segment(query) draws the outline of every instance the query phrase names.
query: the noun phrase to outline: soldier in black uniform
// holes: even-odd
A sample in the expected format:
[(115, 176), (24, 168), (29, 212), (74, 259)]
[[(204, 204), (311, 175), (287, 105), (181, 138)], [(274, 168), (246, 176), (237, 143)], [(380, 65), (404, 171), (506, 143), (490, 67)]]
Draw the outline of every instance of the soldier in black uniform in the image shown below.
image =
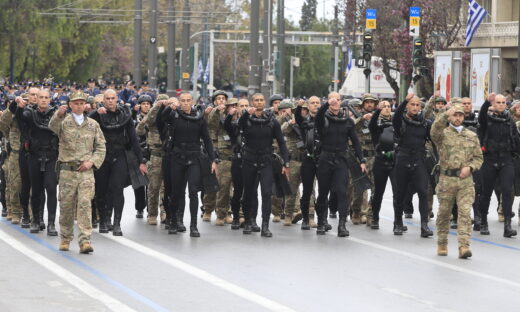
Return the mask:
[(104, 107), (92, 112), (89, 116), (99, 123), (105, 137), (107, 150), (105, 159), (102, 165), (95, 173), (97, 206), (100, 212), (100, 218), (99, 233), (108, 233), (113, 206), (114, 211), (113, 236), (122, 236), (120, 223), (124, 204), (124, 197), (123, 190), (129, 183), (131, 178), (130, 174), (130, 170), (139, 170), (140, 174), (147, 174), (146, 159), (143, 158), (132, 119), (130, 108), (122, 105), (117, 105), (117, 95), (114, 90), (110, 89), (104, 92)]
[(283, 164), (282, 170), (282, 174), (288, 175), (289, 166), (288, 151), (281, 131), (281, 127), (270, 109), (264, 111), (265, 101), (263, 94), (256, 94), (252, 96), (252, 102), (253, 108), (248, 109), (239, 119), (239, 126), (244, 144), (243, 149), (243, 157), (242, 170), (244, 186), (243, 205), (245, 220), (244, 234), (250, 234), (253, 230), (257, 231), (255, 216), (257, 208), (254, 204), (257, 193), (258, 184), (261, 184), (262, 204), (262, 221), (261, 236), (266, 237), (273, 237), (269, 229), (269, 220), (271, 213), (271, 199), (273, 179), (272, 157), (273, 149), (273, 139), (276, 139), (279, 146)]
[[(32, 216), (38, 216), (43, 215), (43, 198), (42, 194), (46, 191), (47, 199), (48, 220), (47, 231), (48, 236), (57, 236), (57, 232), (55, 228), (55, 222), (57, 203), (57, 179), (55, 167), (58, 154), (58, 136), (48, 128), (49, 121), (57, 109), (57, 107), (50, 107), (50, 94), (48, 90), (41, 90), (38, 94), (38, 103), (36, 108), (26, 105), (20, 102), (16, 113), (16, 117), (19, 121), (24, 123), (27, 130), (28, 140), (28, 159), (27, 159), (30, 182), (32, 189), (31, 200)], [(37, 218), (33, 218), (30, 229), (30, 233), (38, 233), (40, 229), (40, 224)]]
[[(171, 182), (171, 199), (168, 204), (169, 214), (169, 234), (176, 234), (178, 229), (178, 210), (184, 210), (185, 202), (184, 200), (186, 185), (188, 185), (190, 204), (190, 215), (191, 219), (190, 228), (190, 237), (201, 237), (197, 227), (198, 194), (202, 189), (202, 182), (201, 180), (203, 167), (206, 163), (204, 160), (206, 156), (211, 163), (211, 173), (214, 174), (217, 170), (217, 165), (212, 142), (209, 135), (207, 124), (204, 118), (204, 112), (196, 107), (192, 107), (193, 103), (193, 99), (190, 93), (182, 93), (179, 100), (179, 105), (175, 104), (164, 109), (158, 118), (170, 128), (167, 147), (168, 152), (171, 154), (168, 174)], [(207, 155), (202, 154), (203, 147), (207, 151)]]
[(339, 215), (338, 234), (339, 237), (344, 237), (349, 235), (346, 225), (346, 220), (349, 213), (349, 208), (346, 190), (349, 176), (347, 160), (348, 144), (350, 139), (356, 156), (361, 163), (361, 171), (366, 172), (365, 160), (363, 157), (360, 143), (355, 131), (355, 126), (346, 109), (340, 107), (339, 99), (331, 94), (328, 102), (321, 107), (318, 111), (315, 118), (315, 126), (320, 139), (321, 146), (321, 150), (319, 158), (317, 175), (318, 183), (318, 196), (316, 208), (318, 219), (317, 235), (324, 235), (326, 231), (325, 227), (327, 216), (327, 199), (332, 189), (335, 191)]

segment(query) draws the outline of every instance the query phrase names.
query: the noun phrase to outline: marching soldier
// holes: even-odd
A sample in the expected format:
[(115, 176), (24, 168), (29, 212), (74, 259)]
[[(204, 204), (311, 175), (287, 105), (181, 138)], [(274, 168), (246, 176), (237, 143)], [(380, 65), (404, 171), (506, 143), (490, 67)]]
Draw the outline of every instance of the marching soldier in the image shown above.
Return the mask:
[(58, 250), (67, 251), (73, 238), (74, 212), (76, 211), (79, 230), (79, 238), (80, 253), (89, 253), (94, 251), (90, 239), (92, 230), (91, 215), (91, 201), (95, 192), (93, 168), (99, 168), (105, 157), (105, 139), (98, 123), (84, 115), (86, 96), (83, 92), (79, 91), (71, 94), (69, 105), (72, 113), (66, 114), (67, 106), (62, 105), (50, 120), (49, 128), (59, 136), (59, 170), (60, 230), (61, 241)]
[(440, 256), (446, 256), (448, 252), (447, 244), (451, 211), (455, 201), (458, 207), (458, 228), (459, 258), (467, 258), (473, 256), (469, 247), (469, 239), (471, 235), (471, 207), (475, 198), (475, 191), (473, 185), (472, 173), (481, 167), (483, 160), (482, 153), (477, 135), (463, 126), (464, 110), (462, 106), (456, 105), (447, 111), (439, 114), (432, 126), (430, 137), (438, 148), (440, 160), (440, 176), (437, 188), (437, 195), (439, 202), (439, 207), (437, 218), (438, 248), (436, 253)]

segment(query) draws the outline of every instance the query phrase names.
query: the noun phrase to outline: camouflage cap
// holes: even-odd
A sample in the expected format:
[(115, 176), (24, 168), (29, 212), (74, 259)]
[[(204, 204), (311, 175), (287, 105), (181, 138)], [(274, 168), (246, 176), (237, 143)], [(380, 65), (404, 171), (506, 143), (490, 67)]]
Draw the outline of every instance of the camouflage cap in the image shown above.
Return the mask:
[(94, 104), (95, 100), (93, 96), (88, 96), (86, 100), (86, 102), (90, 104)]
[(308, 101), (305, 101), (302, 106), (302, 108), (304, 108), (308, 109)]
[(457, 104), (457, 105), (452, 106), (452, 108), (455, 114), (456, 113), (460, 113), (464, 114), (464, 107), (463, 109), (462, 105)]
[(238, 103), (238, 99), (233, 97), (233, 98), (228, 99), (227, 103), (225, 104), (226, 106), (229, 105), (237, 105)]
[(452, 98), (451, 99), (451, 103), (452, 105), (456, 104), (460, 104), (462, 103), (462, 99), (459, 97), (454, 97)]
[(76, 92), (72, 92), (69, 97), (70, 98), (69, 101), (83, 100), (85, 101), (87, 100), (87, 96), (84, 92), (80, 91), (74, 91)]
[(170, 99), (168, 98), (170, 97), (166, 94), (159, 94), (157, 97), (157, 101), (166, 100)]
[(23, 100), (28, 100), (28, 98), (29, 94), (27, 93), (23, 93), (22, 92), (21, 97)]
[(361, 106), (362, 103), (360, 99), (354, 98), (355, 99), (351, 99), (348, 104), (353, 107), (356, 107)]
[(377, 97), (371, 94), (367, 93), (368, 94), (364, 94), (362, 99), (362, 103), (364, 103), (366, 101), (371, 100), (377, 102), (379, 101)]
[(283, 99), (285, 100), (282, 100), (278, 108), (279, 109), (286, 109), (288, 108), (293, 109), (294, 107), (294, 106), (291, 100), (287, 99)]
[(436, 97), (434, 101), (435, 103), (440, 102), (448, 103), (447, 102), (447, 101), (444, 97), (440, 96)]

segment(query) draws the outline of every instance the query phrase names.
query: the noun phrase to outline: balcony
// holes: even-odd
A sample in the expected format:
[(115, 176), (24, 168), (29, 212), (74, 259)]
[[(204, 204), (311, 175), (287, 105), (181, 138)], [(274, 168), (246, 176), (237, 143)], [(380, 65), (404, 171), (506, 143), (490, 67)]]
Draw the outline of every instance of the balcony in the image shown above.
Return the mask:
[[(500, 48), (513, 47), (517, 47), (518, 27), (518, 20), (513, 22), (482, 23), (474, 35), (471, 45), (471, 48), (484, 48), (495, 47)], [(467, 28), (461, 28), (461, 34), (465, 34)]]

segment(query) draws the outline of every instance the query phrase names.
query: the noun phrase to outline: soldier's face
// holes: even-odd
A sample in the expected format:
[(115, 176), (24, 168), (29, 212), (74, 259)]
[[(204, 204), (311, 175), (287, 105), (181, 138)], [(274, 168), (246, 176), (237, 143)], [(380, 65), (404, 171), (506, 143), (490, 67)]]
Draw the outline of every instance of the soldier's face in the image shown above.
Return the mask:
[(255, 97), (254, 97), (252, 101), (253, 101), (253, 107), (258, 111), (260, 111), (264, 109), (265, 105), (265, 101), (263, 96), (257, 96)]
[(496, 113), (501, 113), (507, 108), (506, 99), (504, 96), (496, 96), (495, 100), (493, 104), (493, 107)]
[(320, 102), (319, 98), (315, 97), (311, 97), (308, 102), (308, 108), (309, 112), (313, 114), (317, 113), (317, 112), (319, 108), (321, 103)]
[(278, 108), (281, 101), (280, 100), (276, 100), (271, 103), (271, 104), (275, 112), (278, 112)]
[(34, 104), (38, 103), (38, 98), (39, 90), (36, 88), (31, 88), (29, 89), (28, 100), (30, 104)]
[(435, 104), (435, 108), (438, 110), (443, 109), (446, 105), (446, 103), (444, 102), (436, 102)]
[(86, 101), (84, 100), (74, 100), (76, 101), (71, 101), (69, 102), (69, 106), (71, 110), (71, 112), (77, 115), (80, 115), (84, 113), (85, 109)]
[(391, 106), (389, 102), (387, 101), (383, 101), (381, 104), (381, 113), (379, 113), (383, 116), (389, 116), (391, 113)]
[(85, 105), (84, 111), (88, 113), (88, 112), (92, 111), (92, 105), (86, 102), (85, 103), (84, 107)]
[(462, 104), (465, 114), (467, 114), (471, 113), (472, 109), (472, 105), (471, 100), (472, 99), (466, 98), (462, 100)]
[(95, 82), (88, 82), (88, 87), (92, 89), (95, 87)]
[(451, 124), (458, 127), (459, 126), (461, 125), (464, 119), (464, 114), (459, 112), (457, 112), (453, 114), (448, 118)]
[(40, 110), (44, 110), (47, 109), (50, 103), (50, 96), (49, 92), (45, 91), (40, 91), (38, 94), (38, 107)]
[(248, 108), (249, 106), (249, 102), (247, 100), (243, 99), (241, 99), (238, 103), (238, 110), (241, 111), (242, 111)]
[(115, 92), (109, 92), (107, 91), (104, 96), (104, 104), (105, 108), (109, 110), (114, 111), (117, 105), (117, 96)]
[(417, 98), (412, 98), (408, 103), (406, 107), (409, 115), (415, 115), (419, 113), (422, 108), (421, 107), (420, 100)]
[(366, 112), (372, 112), (374, 110), (376, 102), (372, 100), (367, 100), (363, 102), (363, 107)]
[(140, 109), (142, 113), (147, 114), (149, 112), (151, 105), (149, 102), (142, 102), (140, 105)]
[(216, 106), (223, 105), (226, 103), (226, 97), (223, 95), (218, 95), (215, 99), (214, 103)]
[(181, 110), (185, 112), (190, 112), (191, 110), (193, 100), (191, 94), (181, 94), (179, 101)]

